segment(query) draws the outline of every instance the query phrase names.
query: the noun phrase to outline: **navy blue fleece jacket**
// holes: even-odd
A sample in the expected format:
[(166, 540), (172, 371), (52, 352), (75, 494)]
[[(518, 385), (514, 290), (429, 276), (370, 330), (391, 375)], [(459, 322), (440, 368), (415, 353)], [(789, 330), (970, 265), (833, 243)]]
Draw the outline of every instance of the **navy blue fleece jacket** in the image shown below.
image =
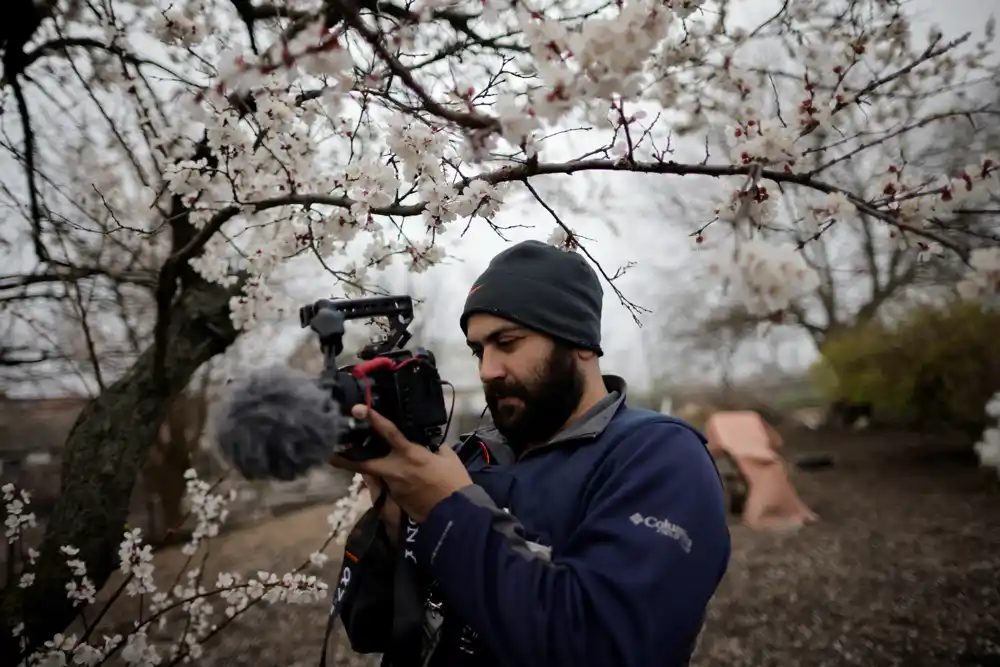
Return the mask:
[(490, 465), (486, 453), (468, 466), (476, 484), (453, 494), (434, 508), (415, 536), (417, 560), (434, 575), (450, 608), (473, 630), (501, 667), (674, 667), (687, 664), (703, 622), (706, 608), (729, 563), (730, 543), (720, 479), (700, 434), (685, 423), (654, 412), (626, 407), (623, 385), (604, 402), (546, 446), (530, 451), (509, 466)]

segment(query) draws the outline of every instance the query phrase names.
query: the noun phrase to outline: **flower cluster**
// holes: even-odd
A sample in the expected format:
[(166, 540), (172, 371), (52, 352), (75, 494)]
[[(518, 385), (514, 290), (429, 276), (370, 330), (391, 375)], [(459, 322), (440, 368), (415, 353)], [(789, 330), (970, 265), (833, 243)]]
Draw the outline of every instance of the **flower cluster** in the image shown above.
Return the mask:
[(900, 224), (926, 229), (932, 227), (934, 222), (948, 220), (961, 210), (983, 208), (995, 193), (998, 183), (998, 164), (994, 159), (987, 157), (962, 169), (957, 175), (939, 178), (936, 187), (928, 187), (924, 175), (920, 174), (906, 178), (902, 169), (891, 164), (875, 184), (870, 197), (877, 205), (884, 208)]
[[(58, 634), (25, 658), (20, 667), (53, 667), (71, 664), (88, 666), (101, 664), (117, 655), (128, 665), (156, 665), (178, 660), (189, 662), (203, 656), (203, 643), (230, 620), (257, 604), (313, 604), (326, 598), (328, 586), (304, 568), (323, 566), (327, 557), (321, 550), (316, 552), (297, 570), (283, 574), (261, 571), (248, 578), (229, 572), (219, 573), (213, 587), (206, 587), (201, 567), (190, 568), (168, 588), (163, 588), (156, 582), (154, 557), (150, 545), (144, 544), (141, 529), (133, 528), (125, 531), (118, 552), (119, 570), (123, 577), (119, 591), (127, 598), (138, 599), (145, 611), (129, 633), (92, 637), (93, 627), (84, 634)], [(194, 519), (193, 535), (183, 548), (184, 553), (193, 556), (204, 542), (216, 537), (226, 517), (229, 498), (212, 492), (212, 487), (190, 470), (186, 474), (189, 506)], [(67, 597), (82, 610), (98, 604), (98, 593), (88, 576), (86, 565), (75, 547), (64, 545), (58, 547), (72, 575), (66, 589)], [(26, 524), (28, 495), (8, 484), (3, 487), (8, 526)], [(346, 522), (356, 521), (357, 512), (350, 511), (358, 494), (360, 475), (348, 497), (339, 501), (335, 512), (341, 512), (327, 543), (343, 536)], [(33, 583), (33, 566), (38, 554), (30, 548), (20, 576), (21, 588), (29, 588)], [(14, 628), (14, 635), (28, 647), (25, 624), (21, 623)], [(103, 604), (114, 604), (118, 592)]]
[[(231, 286), (241, 279), (241, 293), (230, 302), (233, 321), (242, 330), (294, 310), (281, 283), (293, 261), (309, 256), (351, 296), (365, 294), (382, 270), (397, 262), (419, 273), (445, 260), (456, 220), (480, 219), (494, 226), (507, 198), (507, 185), (539, 175), (614, 168), (652, 172), (662, 169), (672, 136), (719, 132), (729, 141), (723, 153), (672, 172), (735, 176), (743, 185), (732, 185), (717, 213), (718, 222), (755, 229), (752, 260), (730, 279), (755, 278), (760, 284), (736, 291), (779, 308), (786, 295), (772, 286), (787, 274), (762, 266), (787, 266), (786, 260), (761, 263), (762, 243), (779, 243), (765, 232), (770, 223), (797, 224), (811, 241), (861, 210), (919, 254), (935, 246), (930, 229), (983, 202), (996, 182), (994, 164), (985, 159), (948, 176), (901, 161), (859, 189), (842, 181), (854, 166), (901, 154), (894, 146), (910, 132), (971, 113), (955, 96), (934, 96), (988, 75), (992, 24), (985, 25), (986, 38), (962, 54), (935, 29), (921, 45), (906, 14), (893, 3), (866, 1), (863, 24), (844, 18), (862, 15), (851, 3), (801, 0), (761, 26), (743, 25), (705, 7), (703, 0), (628, 0), (612, 5), (428, 0), (399, 11), (389, 23), (366, 13), (346, 13), (334, 21), (306, 3), (265, 30), (257, 23), (251, 46), (239, 26), (203, 0), (183, 0), (165, 11), (138, 12), (146, 33), (158, 36), (167, 52), (207, 86), (178, 84), (182, 112), (177, 123), (151, 112), (157, 102), (141, 91), (141, 125), (155, 128), (154, 159), (168, 193), (188, 208), (187, 218), (205, 234), (190, 263), (204, 278)], [(576, 123), (615, 137), (574, 160), (543, 162), (558, 151), (554, 137)], [(786, 190), (813, 189), (827, 198), (790, 221), (780, 202)], [(110, 18), (101, 29), (130, 46), (130, 30)], [(743, 179), (757, 168), (751, 187)], [(762, 256), (784, 256), (780, 248)]]
[(552, 232), (546, 242), (551, 245), (555, 246), (565, 251), (575, 251), (579, 246), (579, 242), (571, 232), (562, 226), (557, 226)]
[(785, 171), (791, 171), (801, 151), (794, 146), (799, 135), (795, 130), (782, 125), (776, 120), (759, 121), (751, 119), (744, 124), (737, 126), (733, 132), (734, 141), (731, 151), (731, 160), (737, 164), (747, 164), (756, 163), (775, 167)]
[(34, 513), (27, 512), (26, 509), (30, 502), (30, 494), (25, 490), (15, 488), (13, 484), (9, 483), (0, 488), (5, 506), (5, 535), (9, 544), (13, 544), (19, 540), (23, 531), (27, 528), (31, 528), (37, 525)]
[(191, 556), (196, 553), (203, 540), (217, 536), (220, 528), (228, 516), (227, 504), (236, 498), (236, 489), (231, 490), (227, 498), (220, 494), (212, 493), (212, 487), (206, 481), (199, 479), (196, 472), (192, 469), (188, 469), (184, 475), (186, 486), (186, 498), (196, 522), (194, 530), (190, 539), (182, 549), (183, 554)]
[(982, 466), (993, 467), (1000, 476), (1000, 393), (996, 393), (985, 407), (986, 414), (996, 422), (994, 426), (986, 429), (982, 435), (982, 440), (974, 445), (975, 450), (979, 457)]
[(957, 286), (962, 297), (971, 300), (981, 300), (987, 303), (996, 303), (1000, 296), (1000, 247), (975, 248), (970, 254), (966, 277)]
[(814, 270), (806, 265), (801, 255), (792, 246), (773, 244), (758, 238), (743, 240), (735, 237), (728, 243), (722, 244), (709, 264), (709, 272), (721, 278), (731, 292), (731, 296), (746, 307), (748, 314), (764, 317), (779, 317), (788, 305), (813, 292), (818, 285), (818, 278)]
[(825, 225), (841, 220), (851, 220), (856, 214), (856, 206), (843, 192), (834, 192), (825, 195), (808, 207), (802, 224), (808, 234), (820, 234)]
[[(331, 513), (327, 517), (328, 525), (336, 543), (343, 545), (346, 541), (350, 528), (355, 524), (366, 509), (368, 505), (363, 494), (364, 484), (361, 474), (355, 474), (345, 496), (336, 502)], [(318, 553), (314, 553), (311, 558), (315, 564), (320, 565), (325, 561), (325, 555)]]

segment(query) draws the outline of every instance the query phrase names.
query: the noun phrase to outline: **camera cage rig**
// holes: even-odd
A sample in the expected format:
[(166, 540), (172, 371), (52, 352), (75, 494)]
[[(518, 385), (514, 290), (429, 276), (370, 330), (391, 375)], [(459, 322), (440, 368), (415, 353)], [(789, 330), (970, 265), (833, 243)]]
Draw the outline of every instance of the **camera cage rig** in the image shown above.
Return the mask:
[[(452, 396), (452, 409), (446, 409), (441, 386), (451, 384), (440, 380), (433, 353), (424, 349), (412, 351), (403, 349), (413, 336), (406, 328), (414, 319), (413, 301), (409, 295), (389, 296), (338, 300), (322, 299), (299, 309), (301, 329), (309, 328), (317, 335), (325, 361), (325, 369), (320, 378), (321, 386), (333, 388), (360, 383), (363, 388), (356, 396), (372, 406), (372, 380), (386, 382), (387, 376), (394, 378), (395, 391), (389, 390), (398, 402), (395, 414), (386, 416), (412, 441), (434, 451), (438, 450), (449, 428), (454, 407), (454, 386)], [(351, 549), (352, 558), (344, 557), (339, 581), (343, 584), (334, 596), (327, 623), (319, 667), (326, 667), (329, 639), (344, 602), (355, 597), (356, 589), (351, 576), (353, 564), (365, 559), (374, 539), (369, 529), (380, 524), (365, 521), (363, 516), (347, 538), (346, 549)], [(364, 346), (357, 354), (362, 363), (342, 369), (337, 368), (336, 359), (343, 351), (346, 320), (383, 317), (388, 320), (389, 331), (387, 335)], [(373, 437), (367, 426), (349, 417), (350, 433), (341, 439), (359, 447), (341, 453), (346, 459), (363, 461), (389, 454), (389, 446)], [(401, 590), (417, 590), (417, 580), (404, 559), (396, 564), (396, 580)], [(377, 513), (389, 494), (384, 492), (376, 500), (373, 509)], [(404, 540), (408, 522), (404, 514), (400, 524), (400, 541)], [(396, 422), (394, 418), (404, 417), (403, 423)]]
[(343, 351), (343, 342), (346, 321), (365, 318), (387, 317), (389, 325), (389, 334), (381, 340), (372, 342), (364, 346), (358, 354), (359, 358), (366, 361), (389, 353), (395, 349), (402, 349), (413, 335), (406, 329), (414, 318), (412, 297), (405, 295), (336, 300), (321, 299), (312, 304), (301, 307), (299, 312), (301, 328), (311, 328), (318, 336), (322, 352), (329, 366)]
[[(317, 335), (326, 365), (317, 381), (344, 407), (360, 403), (376, 409), (397, 426), (409, 440), (436, 451), (446, 434), (451, 421), (451, 410), (446, 407), (442, 386), (450, 384), (441, 380), (433, 353), (425, 349), (408, 350), (403, 348), (413, 336), (406, 328), (414, 319), (412, 298), (406, 295), (336, 300), (324, 299), (300, 308), (301, 328), (310, 328)], [(360, 363), (339, 368), (336, 359), (343, 351), (346, 320), (385, 317), (390, 325), (388, 334), (367, 344), (357, 353)], [(387, 446), (374, 446), (366, 424), (355, 420), (346, 413), (348, 428), (341, 440), (346, 449), (360, 444), (363, 452), (357, 456), (376, 457), (388, 452)]]

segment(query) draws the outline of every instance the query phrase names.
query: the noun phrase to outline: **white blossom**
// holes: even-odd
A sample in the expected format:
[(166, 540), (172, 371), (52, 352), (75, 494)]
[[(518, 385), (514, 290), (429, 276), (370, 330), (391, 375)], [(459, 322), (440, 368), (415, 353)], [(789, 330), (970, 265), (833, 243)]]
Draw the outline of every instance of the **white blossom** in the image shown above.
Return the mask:
[(729, 289), (734, 290), (736, 302), (744, 304), (751, 314), (762, 316), (774, 315), (783, 311), (802, 297), (812, 293), (819, 284), (819, 279), (815, 271), (804, 262), (800, 253), (790, 246), (773, 244), (761, 239), (745, 240), (736, 239), (722, 245), (710, 262), (713, 271), (728, 283)]
[[(316, 604), (326, 597), (328, 585), (314, 575), (300, 572), (307, 565), (322, 566), (329, 556), (315, 551), (298, 570), (282, 574), (259, 572), (248, 578), (232, 572), (218, 573), (213, 591), (203, 585), (200, 568), (190, 568), (171, 590), (161, 590), (153, 576), (153, 556), (150, 546), (142, 543), (141, 530), (132, 528), (125, 531), (119, 547), (119, 571), (128, 577), (125, 591), (130, 597), (147, 596), (149, 611), (145, 620), (126, 635), (95, 637), (86, 642), (76, 635), (57, 634), (27, 659), (24, 667), (39, 667), (45, 665), (98, 665), (114, 650), (120, 647), (121, 658), (129, 665), (159, 665), (169, 656), (182, 657), (189, 662), (202, 656), (204, 639), (217, 628), (221, 618), (231, 617), (243, 612), (253, 603)], [(210, 493), (211, 487), (190, 470), (186, 473), (188, 499), (196, 519), (195, 535), (189, 544), (196, 547), (218, 535), (219, 527), (225, 518), (227, 495)], [(76, 605), (95, 604), (96, 590), (87, 575), (86, 563), (80, 558), (81, 550), (71, 545), (59, 547), (73, 578), (67, 586), (67, 596)], [(151, 639), (150, 629), (164, 630), (167, 617), (172, 614), (182, 619), (183, 635), (166, 641)], [(1, 490), (8, 504), (18, 499), (22, 513), (30, 498), (12, 485), (5, 485)], [(33, 584), (34, 572), (22, 572), (20, 585), (27, 588)], [(13, 628), (14, 637), (24, 638), (24, 623)], [(339, 505), (347, 507), (356, 502), (349, 494)], [(341, 525), (331, 532), (331, 539), (346, 528)], [(356, 513), (343, 516), (345, 521), (356, 521)], [(218, 608), (212, 601), (216, 597), (226, 604)], [(352, 492), (356, 495), (359, 487), (355, 485)]]
[(22, 533), (26, 528), (32, 528), (36, 526), (36, 518), (34, 513), (24, 511), (30, 501), (30, 497), (27, 491), (16, 489), (13, 484), (7, 483), (0, 488), (5, 505), (5, 535), (10, 545), (19, 540)]
[(1000, 392), (993, 395), (985, 407), (985, 413), (994, 420), (994, 425), (985, 429), (980, 440), (973, 446), (983, 467), (993, 467), (1000, 476)]
[(994, 301), (1000, 298), (1000, 247), (987, 247), (972, 250), (969, 257), (968, 268), (965, 278), (957, 287), (964, 298)]

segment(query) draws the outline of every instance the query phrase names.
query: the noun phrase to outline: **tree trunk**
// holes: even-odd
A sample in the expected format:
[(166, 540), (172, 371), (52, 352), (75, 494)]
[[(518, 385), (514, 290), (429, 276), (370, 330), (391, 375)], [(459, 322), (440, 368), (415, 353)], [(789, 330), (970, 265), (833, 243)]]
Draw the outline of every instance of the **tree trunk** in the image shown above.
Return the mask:
[(67, 439), (63, 456), (61, 491), (47, 528), (39, 559), (34, 569), (36, 582), (26, 590), (10, 584), (0, 594), (0, 665), (18, 665), (22, 660), (11, 630), (23, 620), (30, 652), (69, 626), (77, 612), (66, 595), (66, 585), (72, 578), (59, 547), (69, 544), (79, 549), (78, 557), (86, 563), (88, 576), (99, 591), (117, 565), (117, 552), (126, 524), (133, 487), (173, 399), (185, 388), (196, 369), (232, 344), (238, 336), (231, 323), (228, 303), (235, 289), (200, 281), (191, 283), (171, 308), (171, 318), (166, 337), (165, 373), (158, 381), (154, 375), (154, 350), (152, 346), (139, 357), (129, 372), (88, 404), (79, 415)]
[(153, 490), (159, 499), (160, 509), (162, 513), (162, 532), (159, 537), (162, 544), (173, 544), (181, 535), (185, 516), (183, 505), (186, 489), (185, 471), (192, 466), (192, 454), (195, 443), (189, 441), (183, 424), (176, 424), (181, 419), (170, 419), (169, 424), (169, 436), (156, 444), (159, 449), (160, 460), (150, 476)]

